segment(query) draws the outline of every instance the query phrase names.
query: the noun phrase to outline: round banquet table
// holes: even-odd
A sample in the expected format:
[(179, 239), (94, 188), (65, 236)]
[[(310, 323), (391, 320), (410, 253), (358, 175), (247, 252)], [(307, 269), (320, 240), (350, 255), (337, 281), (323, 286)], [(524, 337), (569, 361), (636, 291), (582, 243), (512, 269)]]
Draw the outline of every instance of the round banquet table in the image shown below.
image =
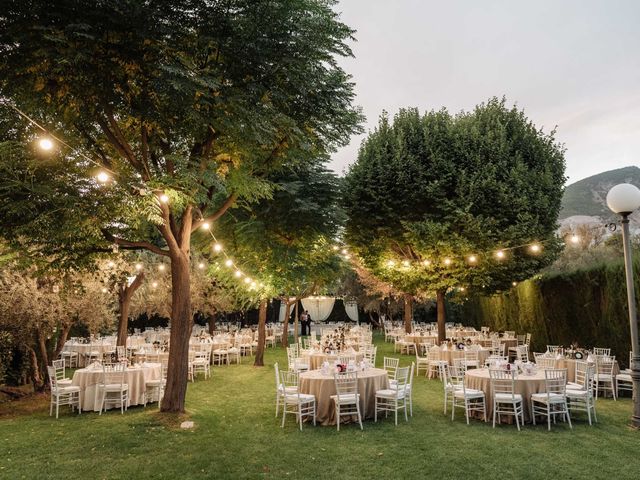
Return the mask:
[[(464, 359), (464, 350), (456, 349), (450, 349), (444, 350), (441, 348), (435, 348), (439, 355), (437, 360), (446, 360), (449, 365), (454, 365), (454, 359)], [(487, 358), (490, 356), (490, 350), (488, 349), (481, 348), (477, 350), (478, 354), (478, 360), (480, 367), (483, 367)], [(432, 377), (437, 376), (437, 372), (431, 372)]]
[(339, 354), (331, 354), (319, 352), (315, 353), (305, 353), (301, 354), (301, 357), (308, 360), (310, 370), (316, 370), (321, 368), (323, 363), (326, 361), (333, 367), (333, 362), (337, 360), (339, 356), (354, 356), (356, 362), (362, 362), (363, 358), (363, 354), (354, 351), (350, 353), (346, 352)]
[(414, 343), (419, 345), (426, 342), (430, 342), (435, 345), (439, 344), (438, 343), (438, 339), (437, 335), (423, 335), (413, 333), (415, 334), (410, 334), (406, 336), (407, 340)]
[[(545, 379), (545, 374), (543, 369), (539, 369), (535, 374), (528, 376), (520, 373), (515, 380), (515, 393), (522, 395), (525, 421), (530, 422), (532, 421), (530, 409), (530, 398), (532, 394), (546, 392)], [(472, 389), (481, 390), (485, 393), (485, 397), (487, 414), (487, 420), (491, 421), (493, 413), (493, 398), (490, 381), (489, 371), (487, 368), (466, 370), (465, 379), (465, 386)], [(507, 417), (509, 421), (513, 421), (513, 417)]]
[[(323, 425), (336, 425), (335, 406), (331, 396), (337, 394), (335, 386), (333, 373), (324, 376), (321, 370), (314, 370), (299, 374), (299, 389), (301, 393), (312, 394), (316, 397), (316, 404), (317, 422)], [(373, 418), (375, 413), (375, 391), (389, 388), (387, 373), (384, 369), (370, 368), (363, 371), (358, 371), (358, 392), (360, 396), (360, 407), (362, 418)]]
[[(75, 370), (72, 380), (72, 386), (79, 386), (81, 390), (80, 395), (81, 406), (83, 411), (99, 411), (101, 404), (101, 396), (97, 386), (102, 380), (102, 376), (103, 372), (102, 367), (98, 368), (93, 368), (89, 367)], [(146, 382), (160, 379), (161, 375), (160, 371), (161, 367), (159, 363), (151, 363), (127, 368), (125, 372), (125, 383), (127, 383), (129, 390), (129, 405), (138, 405), (144, 403), (144, 395)]]
[(84, 364), (85, 359), (88, 354), (92, 352), (97, 352), (100, 357), (101, 357), (106, 353), (112, 352), (116, 350), (115, 344), (101, 343), (90, 343), (86, 344), (66, 342), (64, 346), (64, 350), (67, 351), (77, 352), (79, 356), (82, 360), (82, 364)]

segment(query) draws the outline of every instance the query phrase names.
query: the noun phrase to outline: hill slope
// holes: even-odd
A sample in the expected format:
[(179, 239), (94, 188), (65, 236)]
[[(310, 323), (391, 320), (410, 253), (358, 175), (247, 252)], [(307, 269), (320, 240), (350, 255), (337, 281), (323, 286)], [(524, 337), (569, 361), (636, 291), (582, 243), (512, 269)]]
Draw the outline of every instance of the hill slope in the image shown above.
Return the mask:
[(640, 168), (636, 166), (630, 166), (619, 169), (607, 171), (584, 179), (574, 183), (566, 187), (562, 202), (562, 206), (559, 218), (561, 220), (574, 216), (582, 216), (599, 217), (606, 219), (612, 216), (611, 212), (606, 205), (606, 196), (609, 189), (613, 186), (620, 183), (631, 183), (640, 187)]

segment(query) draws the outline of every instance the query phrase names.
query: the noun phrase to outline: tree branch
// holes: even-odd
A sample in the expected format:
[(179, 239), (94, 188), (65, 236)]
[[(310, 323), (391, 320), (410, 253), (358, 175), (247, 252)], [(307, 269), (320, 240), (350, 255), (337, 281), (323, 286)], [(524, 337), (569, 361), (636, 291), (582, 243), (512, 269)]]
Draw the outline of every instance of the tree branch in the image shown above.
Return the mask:
[(190, 238), (192, 230), (192, 223), (193, 219), (192, 212), (192, 206), (190, 205), (185, 208), (182, 216), (180, 233), (179, 234), (179, 241), (180, 245), (183, 250), (185, 246), (190, 244)]
[(237, 193), (232, 193), (225, 201), (216, 212), (204, 218), (193, 223), (191, 228), (191, 232), (193, 232), (202, 226), (205, 222), (212, 223), (218, 219), (234, 204), (238, 197)]
[(144, 249), (163, 256), (169, 256), (169, 252), (149, 242), (143, 241), (131, 241), (123, 239), (116, 237), (104, 229), (101, 231), (107, 240), (125, 248), (126, 249)]

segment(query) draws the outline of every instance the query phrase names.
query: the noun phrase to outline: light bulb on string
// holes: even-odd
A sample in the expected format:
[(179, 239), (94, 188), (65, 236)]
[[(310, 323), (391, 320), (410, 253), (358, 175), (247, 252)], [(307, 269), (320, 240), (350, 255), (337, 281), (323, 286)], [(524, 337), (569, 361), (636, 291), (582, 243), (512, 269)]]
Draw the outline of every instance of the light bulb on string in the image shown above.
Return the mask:
[(390, 267), (394, 267), (395, 265), (395, 261), (391, 260), (390, 260), (387, 262), (387, 266)]
[(154, 281), (152, 284), (152, 286), (154, 289), (158, 287), (158, 282)]
[(338, 251), (339, 249), (340, 248), (336, 245), (335, 245), (332, 247), (333, 251)]
[(404, 267), (408, 267), (410, 266), (410, 262), (408, 260), (404, 260), (402, 263), (402, 264)]
[(100, 171), (96, 176), (97, 180), (101, 183), (105, 183), (108, 182), (110, 177), (109, 174), (103, 171)]
[(348, 255), (344, 255), (344, 259), (347, 260), (348, 260), (352, 257), (351, 256), (347, 254)]
[(431, 261), (427, 259), (426, 259), (422, 261), (422, 264), (425, 266), (429, 266), (431, 265)]
[(452, 262), (453, 261), (449, 258), (444, 258), (443, 260), (443, 264), (446, 266), (450, 266)]
[(166, 267), (165, 266), (164, 264), (160, 264), (159, 266), (158, 264), (158, 270), (160, 271), (164, 271)]
[(113, 268), (115, 265), (116, 264), (112, 261), (108, 261), (107, 265), (109, 268)]
[(248, 284), (251, 283), (251, 278), (247, 277), (245, 277), (244, 280), (244, 282)]
[(38, 146), (41, 150), (45, 151), (49, 151), (53, 148), (54, 144), (52, 140), (48, 137), (44, 137), (38, 140)]
[(205, 230), (209, 230), (210, 228), (210, 224), (208, 222), (204, 222), (201, 226), (202, 229)]
[(216, 252), (221, 252), (222, 250), (223, 249), (221, 244), (217, 243), (215, 243), (213, 247), (213, 250)]
[(243, 274), (242, 273), (240, 270), (236, 270), (234, 275), (238, 278), (242, 277)]
[(102, 287), (104, 288), (101, 289), (102, 293), (107, 293), (108, 289), (107, 291), (107, 288)]
[(570, 239), (571, 243), (576, 244), (580, 242), (580, 237), (578, 235), (574, 234), (572, 234)]
[(141, 263), (138, 263), (135, 265), (135, 269), (139, 271), (142, 270), (143, 266)]
[(198, 268), (200, 269), (204, 269), (205, 268), (205, 264), (201, 262), (198, 264)]
[(348, 253), (346, 249), (342, 249), (341, 252), (343, 255), (347, 255), (347, 253)]
[(468, 258), (468, 262), (471, 264), (475, 264), (477, 261), (477, 257), (474, 255), (470, 255)]
[(158, 197), (161, 203), (168, 203), (169, 201), (169, 196), (163, 193)]
[(515, 286), (513, 287), (517, 286), (517, 282), (515, 281), (513, 281), (512, 284), (512, 286)]
[(502, 250), (497, 250), (495, 254), (496, 258), (500, 260), (504, 258), (505, 256), (505, 252)]
[(225, 261), (225, 265), (228, 267), (232, 267), (233, 265), (233, 261), (230, 259), (228, 259)]
[(532, 253), (539, 253), (541, 249), (541, 247), (539, 244), (535, 243), (529, 247), (529, 248)]

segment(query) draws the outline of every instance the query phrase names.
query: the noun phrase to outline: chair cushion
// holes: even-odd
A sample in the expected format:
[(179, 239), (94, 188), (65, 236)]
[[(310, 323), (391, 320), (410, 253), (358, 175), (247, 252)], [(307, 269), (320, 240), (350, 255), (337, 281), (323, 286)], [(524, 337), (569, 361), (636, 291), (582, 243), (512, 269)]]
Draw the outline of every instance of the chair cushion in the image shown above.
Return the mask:
[[(359, 400), (359, 394), (345, 394), (339, 396), (340, 403), (354, 403)], [(338, 395), (332, 395), (331, 397), (334, 401), (338, 401)]]
[(551, 393), (548, 397), (547, 393), (537, 393), (531, 395), (531, 400), (546, 403), (548, 399), (552, 403), (559, 403), (565, 401), (565, 396), (555, 393)]
[(580, 384), (572, 382), (568, 382), (566, 386), (567, 389), (578, 390), (583, 390), (584, 386)]
[(156, 387), (161, 385), (164, 383), (163, 380), (160, 379), (156, 380), (147, 381), (144, 386), (151, 387)]
[(307, 403), (313, 401), (315, 401), (315, 396), (311, 394), (304, 394), (290, 393), (292, 394), (287, 393), (285, 396), (286, 401), (290, 403), (298, 403), (299, 400), (302, 403)]
[(612, 375), (610, 374), (606, 374), (598, 373), (593, 377), (597, 380), (613, 381), (612, 380)]
[(522, 401), (522, 395), (518, 394), (513, 395), (505, 393), (498, 393), (494, 395), (494, 399), (498, 402), (503, 402)]
[(464, 392), (462, 389), (457, 389), (453, 391), (456, 398), (469, 398), (484, 398), (484, 392), (479, 390), (470, 389), (466, 389)]
[(620, 381), (621, 380), (625, 382), (632, 382), (632, 379), (630, 374), (625, 373), (621, 373), (621, 374), (616, 375), (616, 380)]
[(67, 394), (71, 393), (80, 392), (80, 387), (78, 386), (59, 386), (57, 389), (57, 393), (60, 394)]
[(72, 384), (72, 380), (67, 378), (63, 378), (65, 379), (60, 379), (55, 382), (60, 386), (71, 386)]
[[(121, 389), (121, 385), (119, 384), (109, 384), (105, 385), (100, 385), (100, 389), (101, 388), (108, 392), (118, 391), (118, 393)], [(128, 386), (127, 384), (123, 384), (122, 386), (122, 390), (128, 390)]]
[(396, 398), (396, 397), (400, 399), (404, 398), (405, 394), (404, 390), (386, 389), (382, 389), (384, 390), (380, 390), (376, 391), (375, 395), (376, 397), (391, 398)]
[(591, 392), (586, 390), (580, 389), (569, 389), (569, 387), (566, 391), (566, 394), (568, 398), (585, 398), (589, 396)]

